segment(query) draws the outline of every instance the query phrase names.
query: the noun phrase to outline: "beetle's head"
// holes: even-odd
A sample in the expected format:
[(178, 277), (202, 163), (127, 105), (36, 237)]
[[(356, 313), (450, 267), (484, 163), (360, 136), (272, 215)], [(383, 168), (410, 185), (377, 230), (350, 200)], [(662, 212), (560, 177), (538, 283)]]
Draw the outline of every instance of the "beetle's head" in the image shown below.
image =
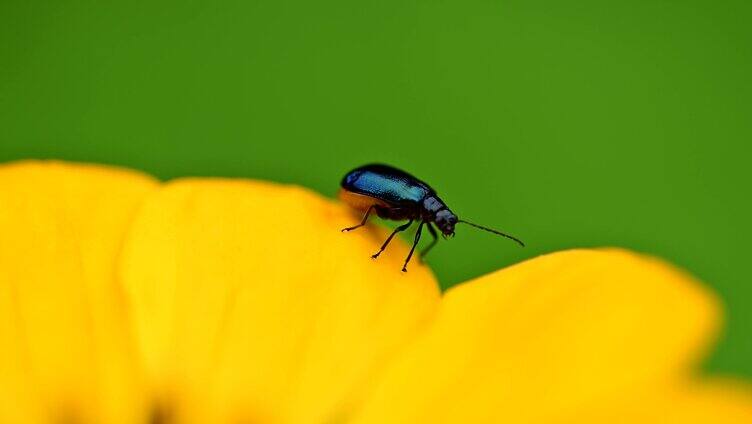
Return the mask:
[(447, 209), (444, 209), (437, 212), (435, 216), (435, 221), (436, 225), (442, 233), (445, 238), (447, 237), (454, 236), (454, 227), (458, 220), (457, 216)]

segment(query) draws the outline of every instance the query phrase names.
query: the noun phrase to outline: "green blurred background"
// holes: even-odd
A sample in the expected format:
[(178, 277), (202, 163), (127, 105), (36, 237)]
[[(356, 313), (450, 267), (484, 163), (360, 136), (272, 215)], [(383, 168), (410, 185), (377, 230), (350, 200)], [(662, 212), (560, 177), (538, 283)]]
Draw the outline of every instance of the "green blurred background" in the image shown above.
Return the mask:
[(395, 164), (429, 181), (459, 215), (518, 235), (530, 245), (526, 249), (469, 228), (460, 228), (458, 237), (437, 247), (428, 259), (445, 287), (541, 253), (572, 247), (618, 245), (660, 255), (692, 271), (718, 290), (728, 307), (729, 324), (721, 344), (709, 362), (710, 370), (752, 377), (752, 286), (747, 275), (752, 231), (750, 202), (752, 121), (752, 2), (681, 1), (579, 2), (463, 0), (407, 1), (140, 1), (123, 2), (3, 0), (0, 4), (0, 160), (51, 158), (110, 163), (143, 169), (165, 179), (186, 175), (213, 175), (261, 178), (304, 185), (333, 196), (344, 171), (373, 160)]

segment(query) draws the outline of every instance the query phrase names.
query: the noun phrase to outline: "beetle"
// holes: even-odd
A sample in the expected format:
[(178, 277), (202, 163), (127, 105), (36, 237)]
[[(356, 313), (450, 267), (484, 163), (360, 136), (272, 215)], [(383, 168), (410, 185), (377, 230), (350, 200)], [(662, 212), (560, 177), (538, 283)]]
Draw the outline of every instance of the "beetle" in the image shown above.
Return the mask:
[(434, 189), (424, 182), (406, 172), (385, 164), (369, 164), (352, 170), (343, 177), (338, 197), (351, 207), (365, 213), (360, 223), (354, 226), (342, 229), (342, 232), (348, 232), (364, 226), (373, 212), (383, 219), (409, 222), (396, 227), (372, 258), (376, 259), (386, 248), (396, 234), (408, 229), (415, 221), (419, 222), (412, 246), (401, 271), (406, 272), (408, 264), (421, 237), (423, 226), (427, 227), (433, 238), (431, 242), (420, 254), (424, 258), (439, 239), (434, 225), (438, 228), (444, 238), (454, 237), (456, 223), (463, 223), (510, 239), (524, 247), (524, 243), (515, 237), (493, 229), (459, 219), (439, 197)]

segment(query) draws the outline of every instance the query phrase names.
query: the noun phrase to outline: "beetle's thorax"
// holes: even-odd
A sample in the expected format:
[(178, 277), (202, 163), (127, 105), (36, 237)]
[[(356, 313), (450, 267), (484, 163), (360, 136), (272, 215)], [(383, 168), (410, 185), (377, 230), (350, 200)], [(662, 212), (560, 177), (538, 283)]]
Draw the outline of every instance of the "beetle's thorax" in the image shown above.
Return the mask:
[(447, 208), (443, 201), (436, 196), (427, 196), (423, 201), (422, 210), (424, 219), (432, 219), (435, 215), (439, 211)]
[(446, 237), (454, 234), (454, 226), (459, 218), (449, 209), (443, 201), (436, 196), (429, 196), (423, 200), (423, 219), (430, 222), (434, 222), (439, 229)]

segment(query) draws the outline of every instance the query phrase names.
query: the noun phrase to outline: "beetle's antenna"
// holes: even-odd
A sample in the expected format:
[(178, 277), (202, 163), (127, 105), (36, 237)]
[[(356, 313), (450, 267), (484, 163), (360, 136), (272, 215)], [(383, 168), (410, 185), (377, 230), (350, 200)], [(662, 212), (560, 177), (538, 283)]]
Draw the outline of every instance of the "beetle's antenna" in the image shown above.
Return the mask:
[(465, 223), (474, 227), (493, 233), (499, 235), (517, 242), (520, 246), (524, 247), (526, 245), (522, 241), (513, 236), (490, 228), (478, 225), (461, 219), (457, 221), (460, 223)]

